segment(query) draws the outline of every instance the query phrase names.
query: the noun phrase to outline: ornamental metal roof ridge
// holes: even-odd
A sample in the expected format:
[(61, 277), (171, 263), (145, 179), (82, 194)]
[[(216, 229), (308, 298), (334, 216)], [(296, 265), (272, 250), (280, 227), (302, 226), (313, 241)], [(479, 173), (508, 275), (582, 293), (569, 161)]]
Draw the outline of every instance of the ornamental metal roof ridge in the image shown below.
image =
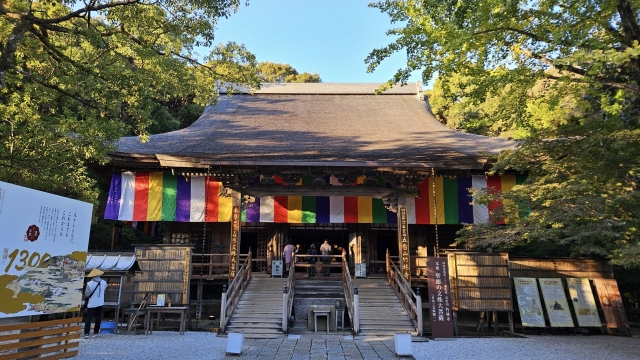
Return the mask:
[[(288, 94), (293, 95), (299, 94), (318, 95), (376, 95), (376, 90), (386, 83), (380, 82), (372, 83), (262, 83), (260, 89), (253, 89), (243, 86), (228, 84), (223, 85), (217, 90), (221, 94), (233, 93), (240, 94), (258, 94), (262, 95), (275, 94), (284, 95)], [(381, 93), (380, 95), (414, 95), (421, 96), (423, 91), (421, 81), (404, 85), (395, 85), (391, 88)]]

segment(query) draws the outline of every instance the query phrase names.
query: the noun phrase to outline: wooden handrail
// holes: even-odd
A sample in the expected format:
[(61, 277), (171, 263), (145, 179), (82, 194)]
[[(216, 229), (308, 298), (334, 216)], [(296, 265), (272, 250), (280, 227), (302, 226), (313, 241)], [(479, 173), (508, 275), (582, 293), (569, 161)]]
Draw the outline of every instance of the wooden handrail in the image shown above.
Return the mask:
[(360, 315), (356, 313), (355, 308), (357, 307), (355, 303), (354, 288), (352, 280), (350, 274), (348, 263), (346, 257), (342, 256), (342, 279), (343, 289), (345, 297), (346, 303), (345, 305), (349, 314), (349, 317), (353, 326), (353, 331), (354, 335), (357, 335), (359, 331), (359, 318), (357, 321), (355, 317)]
[(223, 333), (224, 332), (229, 319), (233, 313), (238, 302), (247, 284), (251, 277), (252, 259), (251, 251), (249, 252), (241, 266), (236, 276), (229, 285), (228, 290), (225, 291), (223, 286), (223, 292), (221, 302), (220, 329)]
[(389, 253), (387, 252), (386, 256), (387, 262), (387, 280), (392, 287), (398, 298), (405, 309), (410, 316), (412, 322), (417, 331), (419, 336), (422, 336), (423, 331), (422, 308), (422, 301), (421, 296), (416, 294), (412, 289), (410, 285), (399, 270)]

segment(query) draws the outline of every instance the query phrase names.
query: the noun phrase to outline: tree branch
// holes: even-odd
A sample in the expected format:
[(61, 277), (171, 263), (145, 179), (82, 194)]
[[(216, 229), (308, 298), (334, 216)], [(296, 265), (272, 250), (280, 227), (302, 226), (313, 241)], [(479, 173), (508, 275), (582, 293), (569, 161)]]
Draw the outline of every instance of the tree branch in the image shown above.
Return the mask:
[(16, 67), (13, 67), (13, 70), (25, 76), (36, 83), (47, 88), (57, 91), (63, 95), (73, 99), (90, 108), (100, 111), (101, 109), (95, 104), (86, 99), (71, 93), (53, 84), (50, 84), (44, 81), (39, 79), (31, 74), (30, 72), (20, 69)]

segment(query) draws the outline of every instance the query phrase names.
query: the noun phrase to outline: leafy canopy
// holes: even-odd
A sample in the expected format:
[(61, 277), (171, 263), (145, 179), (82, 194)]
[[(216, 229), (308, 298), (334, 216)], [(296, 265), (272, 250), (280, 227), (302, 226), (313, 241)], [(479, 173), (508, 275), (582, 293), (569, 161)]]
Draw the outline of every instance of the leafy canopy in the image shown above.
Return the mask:
[(93, 183), (84, 167), (87, 162), (104, 163), (111, 144), (121, 136), (133, 133), (145, 138), (149, 127), (172, 126), (155, 119), (162, 119), (166, 112), (180, 112), (176, 105), (202, 105), (215, 101), (215, 86), (219, 81), (232, 82), (248, 86), (259, 86), (255, 57), (241, 45), (232, 42), (215, 46), (207, 56), (199, 57), (195, 50), (197, 46), (211, 47), (217, 18), (230, 16), (236, 9), (240, 0), (224, 0), (210, 1), (188, 0), (147, 1), (143, 0), (41, 1), (11, 0), (0, 3), (0, 180), (92, 201), (96, 199)]
[(277, 63), (267, 61), (263, 62), (260, 62), (257, 67), (260, 78), (262, 82), (273, 83), (317, 83), (321, 82), (320, 76), (316, 73), (312, 74), (307, 72), (300, 73), (294, 68), (288, 64)]
[(421, 70), (425, 82), (437, 75), (434, 89), (428, 93), (434, 112), (445, 125), (464, 131), (519, 139), (519, 149), (502, 153), (491, 172), (517, 171), (528, 174), (528, 181), (506, 193), (487, 194), (479, 188), (477, 202), (488, 203), (498, 198), (506, 204), (492, 213), (493, 220), (506, 219), (507, 225), (468, 226), (460, 233), (459, 241), (479, 246), (497, 246), (508, 248), (552, 241), (574, 256), (609, 257), (621, 264), (640, 265), (640, 197), (639, 193), (640, 169), (640, 58), (639, 2), (630, 0), (588, 1), (541, 1), (490, 0), (481, 2), (449, 0), (420, 0), (390, 1), (371, 4), (388, 15), (401, 26), (388, 32), (396, 39), (386, 47), (373, 50), (366, 60), (370, 72), (394, 52), (406, 51), (407, 66), (396, 73), (387, 84), (406, 82), (411, 71)]

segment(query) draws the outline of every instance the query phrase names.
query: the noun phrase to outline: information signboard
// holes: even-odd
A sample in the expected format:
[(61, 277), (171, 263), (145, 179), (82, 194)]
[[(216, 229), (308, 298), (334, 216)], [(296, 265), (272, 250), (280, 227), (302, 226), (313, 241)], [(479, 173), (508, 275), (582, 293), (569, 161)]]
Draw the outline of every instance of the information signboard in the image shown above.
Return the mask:
[(630, 329), (616, 280), (612, 279), (594, 279), (594, 282), (608, 329), (623, 329), (629, 331)]
[(570, 297), (574, 308), (574, 311), (580, 327), (601, 327), (602, 325), (598, 314), (596, 305), (588, 278), (567, 278), (566, 280)]
[(538, 279), (544, 302), (550, 323), (551, 327), (574, 327), (575, 325), (571, 316), (566, 296), (561, 279), (559, 278), (542, 278)]
[(453, 337), (453, 320), (451, 302), (451, 291), (449, 282), (448, 265), (448, 259), (445, 257), (441, 258), (431, 257), (427, 257), (427, 275), (429, 295), (429, 300), (431, 307), (431, 319), (432, 337), (437, 338), (449, 338)]
[(527, 278), (517, 277), (513, 279), (517, 298), (517, 302), (521, 319), (522, 325), (528, 327), (546, 327), (538, 291), (536, 279), (534, 278)]
[(92, 212), (91, 204), (54, 195), (0, 181), (0, 246), (2, 253), (2, 264), (0, 268), (0, 318), (62, 312), (79, 308), (82, 298), (82, 292)]
[(236, 276), (238, 268), (239, 251), (240, 221), (240, 206), (232, 206), (231, 233), (230, 249), (229, 266), (229, 280), (232, 281)]
[(400, 264), (402, 273), (406, 281), (410, 284), (411, 282), (410, 264), (409, 245), (408, 225), (407, 208), (404, 206), (399, 206), (398, 210), (399, 224), (399, 230), (398, 237), (399, 235), (400, 254)]
[(366, 263), (359, 263), (355, 264), (355, 277), (358, 278), (366, 278)]
[(278, 276), (282, 277), (283, 273), (283, 261), (281, 260), (272, 260), (272, 277)]

